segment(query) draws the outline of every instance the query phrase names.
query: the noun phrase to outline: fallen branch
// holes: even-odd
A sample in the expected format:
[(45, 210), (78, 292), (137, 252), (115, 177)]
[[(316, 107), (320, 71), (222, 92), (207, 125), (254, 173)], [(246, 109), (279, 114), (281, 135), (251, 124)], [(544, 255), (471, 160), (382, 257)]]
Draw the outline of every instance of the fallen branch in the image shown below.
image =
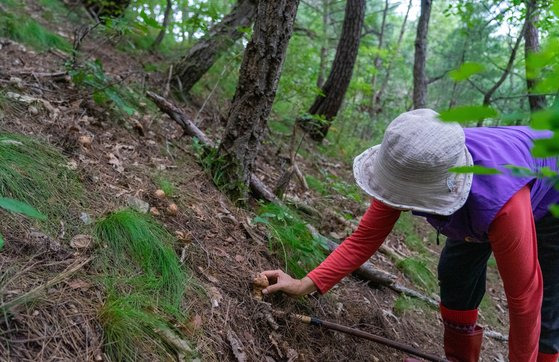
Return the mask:
[[(385, 286), (399, 293), (419, 299), (437, 308), (439, 307), (439, 302), (434, 299), (419, 292), (403, 286), (395, 282), (397, 277), (384, 271), (377, 269), (370, 263), (366, 262), (353, 273), (364, 280), (378, 285)], [(147, 91), (147, 94), (162, 111), (167, 114), (182, 127), (185, 135), (196, 137), (205, 145), (211, 147), (215, 147), (215, 144), (191, 121), (186, 116), (181, 110), (165, 99), (155, 93)], [(252, 174), (250, 180), (250, 189), (255, 197), (280, 205), (284, 205), (271, 190), (266, 187), (258, 177)], [(306, 224), (309, 231), (316, 237), (324, 240), (330, 253), (340, 245), (322, 235), (312, 225)], [(499, 340), (507, 340), (506, 337), (497, 332), (489, 331), (486, 335)]]
[(189, 360), (192, 355), (194, 351), (186, 341), (182, 339), (172, 331), (166, 328), (156, 329), (153, 331), (160, 336), (166, 343), (170, 345), (176, 350), (178, 359), (180, 361), (185, 361)]
[(0, 305), (0, 313), (4, 313), (14, 307), (27, 302), (30, 300), (35, 298), (44, 291), (61, 282), (79, 270), (93, 259), (92, 257), (85, 260), (79, 260), (75, 262), (62, 272), (44, 284), (36, 287), (25, 293), (20, 295), (8, 302)]

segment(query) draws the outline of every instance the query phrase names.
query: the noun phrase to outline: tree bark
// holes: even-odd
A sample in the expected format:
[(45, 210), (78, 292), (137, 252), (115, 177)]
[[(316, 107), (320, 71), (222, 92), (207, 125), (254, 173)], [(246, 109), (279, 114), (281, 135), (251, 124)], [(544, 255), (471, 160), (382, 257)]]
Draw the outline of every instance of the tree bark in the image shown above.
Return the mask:
[(322, 44), (320, 52), (320, 56), (319, 71), (317, 82), (317, 87), (321, 88), (324, 84), (324, 82), (326, 71), (326, 63), (328, 55), (329, 46), (329, 42), (328, 29), (330, 25), (330, 0), (323, 0), (323, 11), (322, 15), (323, 27), (323, 37)]
[(421, 0), (421, 13), (418, 21), (415, 45), (414, 65), (413, 74), (414, 78), (413, 97), (413, 109), (423, 108), (426, 106), (427, 90), (427, 80), (425, 72), (425, 66), (427, 54), (427, 38), (430, 14), (431, 10), (431, 0)]
[(190, 48), (187, 54), (176, 64), (174, 77), (178, 87), (179, 91), (186, 95), (199, 80), (211, 67), (216, 62), (220, 55), (237, 41), (244, 34), (239, 28), (251, 26), (256, 12), (257, 0), (238, 0), (232, 11), (227, 15), (217, 24), (211, 28), (209, 32)]
[(158, 48), (164, 38), (167, 31), (168, 24), (171, 17), (172, 5), (172, 0), (167, 0), (165, 9), (163, 22), (162, 24), (162, 28), (153, 43), (151, 47), (153, 49)]
[[(524, 36), (525, 42), (525, 55), (526, 59), (525, 64), (527, 64), (529, 54), (538, 52), (540, 49), (538, 30), (534, 22), (537, 22), (538, 18), (536, 14), (537, 0), (528, 0), (526, 3), (527, 10), (526, 29)], [(528, 92), (528, 100), (530, 108), (532, 112), (542, 109), (546, 107), (546, 98), (542, 95), (531, 94), (532, 91), (537, 81), (536, 79), (526, 77), (527, 88)]]
[(348, 0), (346, 4), (345, 13), (342, 32), (338, 44), (335, 57), (333, 63), (329, 76), (321, 90), (322, 94), (317, 96), (308, 113), (312, 116), (316, 116), (320, 121), (299, 119), (298, 123), (305, 132), (315, 141), (320, 142), (325, 138), (330, 127), (332, 121), (337, 114), (342, 104), (347, 89), (351, 80), (352, 75), (358, 52), (361, 32), (365, 10), (365, 0)]
[(289, 40), (291, 36), (299, 0), (274, 0), (272, 1), (260, 1), (257, 6), (257, 13), (252, 38), (246, 48), (240, 71), (240, 75), (237, 87), (227, 119), (227, 125), (219, 149), (219, 156), (224, 162), (222, 170), (223, 181), (227, 185), (230, 196), (242, 200), (246, 198), (253, 163), (258, 151), (259, 146), (275, 96)]

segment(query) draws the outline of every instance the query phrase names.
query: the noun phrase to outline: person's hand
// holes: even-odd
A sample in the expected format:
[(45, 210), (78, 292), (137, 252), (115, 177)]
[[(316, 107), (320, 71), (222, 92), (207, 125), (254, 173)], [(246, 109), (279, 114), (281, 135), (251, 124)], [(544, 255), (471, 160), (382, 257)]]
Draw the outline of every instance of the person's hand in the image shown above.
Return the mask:
[(270, 283), (268, 287), (262, 290), (262, 294), (269, 294), (281, 291), (292, 296), (303, 296), (317, 290), (316, 286), (310, 278), (306, 277), (299, 279), (295, 279), (284, 272), (280, 270), (270, 270), (264, 271), (261, 274), (265, 275)]

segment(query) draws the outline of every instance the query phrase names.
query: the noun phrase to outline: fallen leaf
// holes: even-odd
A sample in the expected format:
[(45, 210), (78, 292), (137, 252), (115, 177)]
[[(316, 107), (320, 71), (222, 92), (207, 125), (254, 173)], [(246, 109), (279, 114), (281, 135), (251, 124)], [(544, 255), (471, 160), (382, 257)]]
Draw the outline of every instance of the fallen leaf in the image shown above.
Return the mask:
[(233, 353), (235, 356), (238, 362), (245, 362), (247, 358), (247, 357), (242, 344), (232, 330), (228, 330), (227, 334), (227, 338), (231, 346)]
[(70, 242), (70, 246), (75, 249), (85, 249), (90, 247), (92, 243), (93, 240), (91, 236), (82, 234), (78, 234), (72, 238)]
[(245, 261), (245, 259), (242, 255), (238, 255), (238, 253), (235, 257), (235, 260), (239, 263), (241, 263)]
[(68, 282), (67, 283), (68, 286), (73, 289), (78, 289), (85, 290), (89, 289), (92, 285), (88, 282), (84, 280), (80, 279), (75, 279)]
[(122, 165), (121, 161), (112, 153), (108, 153), (107, 157), (109, 158), (108, 164), (110, 164), (117, 172), (121, 173), (124, 171), (124, 167)]

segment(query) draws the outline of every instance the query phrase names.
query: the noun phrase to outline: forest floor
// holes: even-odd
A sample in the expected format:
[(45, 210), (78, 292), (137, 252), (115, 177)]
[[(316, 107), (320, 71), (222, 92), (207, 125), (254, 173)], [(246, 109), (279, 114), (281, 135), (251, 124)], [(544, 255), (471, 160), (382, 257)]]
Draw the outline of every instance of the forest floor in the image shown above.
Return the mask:
[[(348, 276), (328, 293), (296, 299), (281, 295), (268, 296), (260, 303), (251, 296), (251, 280), (259, 270), (285, 268), (280, 249), (270, 248), (271, 230), (252, 221), (259, 213), (259, 204), (251, 201), (246, 209), (237, 207), (215, 187), (200, 159), (197, 149), (173, 121), (161, 113), (146, 99), (138, 101), (138, 108), (131, 117), (115, 110), (114, 103), (97, 104), (93, 99), (94, 91), (68, 75), (66, 65), (73, 60), (70, 52), (55, 49), (41, 50), (3, 37), (0, 42), (0, 135), (4, 141), (15, 133), (55, 147), (77, 178), (84, 192), (75, 195), (68, 189), (67, 200), (51, 200), (56, 207), (68, 207), (68, 213), (53, 224), (35, 223), (0, 212), (3, 220), (0, 229), (7, 243), (0, 252), (0, 361), (108, 360), (106, 322), (101, 311), (108, 302), (110, 293), (104, 280), (112, 275), (98, 261), (107, 245), (95, 239), (93, 224), (111, 212), (127, 206), (157, 208), (152, 216), (174, 236), (173, 250), (187, 274), (181, 307), (187, 317), (181, 321), (166, 317), (179, 341), (166, 338), (161, 343), (142, 339), (134, 340), (137, 360), (171, 360), (182, 352), (184, 360), (311, 361), (402, 361), (404, 354), (378, 344), (339, 333), (302, 325), (270, 313), (271, 309), (310, 315), (357, 328), (442, 356), (442, 326), (436, 308)], [(351, 232), (352, 222), (342, 223), (337, 215), (357, 220), (367, 207), (367, 198), (354, 188), (350, 164), (321, 155), (318, 147), (304, 143), (297, 161), (311, 188), (306, 190), (294, 179), (286, 193), (324, 214), (324, 218), (308, 218), (324, 235), (341, 240)], [(147, 53), (134, 56), (118, 49), (103, 36), (94, 32), (83, 39), (78, 64), (100, 58), (104, 74), (120, 86), (163, 93), (166, 86), (166, 73), (145, 73), (146, 63), (162, 63), (158, 57)], [(385, 244), (403, 259), (418, 260), (426, 265), (434, 279), (439, 249), (427, 225), (406, 216)], [(257, 173), (267, 185), (273, 185), (281, 174), (289, 139), (270, 130), (257, 163)], [(480, 324), (506, 335), (506, 303), (494, 265), (489, 266), (488, 294), (482, 307)], [(70, 22), (48, 18), (49, 8), (29, 0), (20, 10), (51, 31), (71, 41), (76, 27)], [(396, 275), (400, 283), (435, 297), (436, 288), (418, 285), (387, 254), (377, 253), (371, 260), (375, 267)], [(223, 115), (210, 104), (227, 100), (213, 100), (198, 117), (198, 124), (217, 141)], [(506, 343), (485, 337), (482, 352), (484, 362), (506, 360)], [(180, 104), (186, 114), (194, 118), (203, 100)], [(163, 180), (173, 187), (164, 200), (153, 196)], [(179, 342), (186, 343), (195, 351), (185, 357)], [(27, 297), (5, 309), (6, 304), (23, 295)], [(413, 237), (425, 246), (420, 248), (407, 241)], [(170, 202), (177, 204), (178, 212), (167, 208)], [(76, 236), (95, 241), (80, 244)], [(151, 344), (163, 344), (163, 354)], [(11, 139), (13, 145), (25, 143)]]

